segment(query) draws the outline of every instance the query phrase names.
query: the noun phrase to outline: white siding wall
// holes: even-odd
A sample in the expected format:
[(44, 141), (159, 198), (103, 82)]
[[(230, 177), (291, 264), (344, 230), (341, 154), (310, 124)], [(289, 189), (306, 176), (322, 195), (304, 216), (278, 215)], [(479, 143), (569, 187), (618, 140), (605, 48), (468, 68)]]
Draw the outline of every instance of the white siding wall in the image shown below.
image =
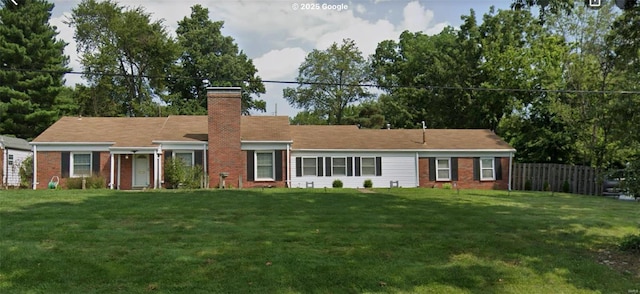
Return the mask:
[[(17, 186), (20, 184), (20, 180), (19, 171), (22, 163), (27, 157), (31, 155), (31, 151), (26, 151), (7, 149), (7, 154), (5, 154), (4, 163), (2, 169), (7, 173), (3, 177), (2, 182), (9, 186)], [(13, 164), (9, 166), (9, 156), (13, 155)], [(6, 150), (2, 150), (3, 152)]]
[[(373, 187), (390, 187), (390, 181), (398, 181), (399, 186), (404, 187), (417, 187), (416, 152), (326, 152), (292, 151), (291, 156), (291, 187), (298, 188), (296, 187), (305, 188), (307, 182), (313, 182), (315, 188), (332, 187), (333, 180), (340, 179), (343, 183), (343, 187), (348, 188), (362, 188), (363, 184), (366, 179), (371, 179), (373, 183)], [(377, 157), (381, 157), (382, 165), (381, 176), (355, 176), (355, 172), (350, 176), (302, 176), (300, 177), (296, 175), (296, 157)], [(355, 170), (355, 164), (351, 167)], [(323, 167), (326, 168), (323, 163)]]

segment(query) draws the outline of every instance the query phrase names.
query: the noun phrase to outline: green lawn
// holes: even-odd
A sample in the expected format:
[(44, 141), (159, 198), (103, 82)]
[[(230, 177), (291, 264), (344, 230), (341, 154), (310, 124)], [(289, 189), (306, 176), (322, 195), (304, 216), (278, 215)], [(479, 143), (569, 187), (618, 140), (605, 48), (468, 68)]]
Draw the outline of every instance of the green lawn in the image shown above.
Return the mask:
[(628, 233), (640, 234), (640, 204), (597, 197), (560, 194), (493, 191), (460, 191), (429, 189), (381, 189), (371, 194), (348, 189), (267, 189), (261, 190), (122, 192), (105, 190), (91, 191), (0, 191), (0, 293), (361, 293), (365, 292), (422, 293), (640, 293), (640, 278), (637, 273), (616, 270), (598, 262), (598, 250), (616, 251), (616, 244)]

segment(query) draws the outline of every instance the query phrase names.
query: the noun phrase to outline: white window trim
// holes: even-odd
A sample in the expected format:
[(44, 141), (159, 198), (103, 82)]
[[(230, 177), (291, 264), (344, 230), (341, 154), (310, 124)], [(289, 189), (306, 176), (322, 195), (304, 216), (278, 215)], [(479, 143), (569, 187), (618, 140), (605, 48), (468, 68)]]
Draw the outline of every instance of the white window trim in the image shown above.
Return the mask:
[[(302, 157), (301, 162), (301, 173), (303, 177), (307, 176), (312, 177), (310, 176), (316, 177), (318, 173), (317, 170), (318, 165), (318, 161), (317, 157)], [(314, 170), (314, 174), (305, 174), (305, 164), (304, 166), (305, 159), (313, 159), (315, 163)]]
[[(377, 164), (376, 157), (361, 157), (360, 160), (360, 175), (363, 176), (376, 176)], [(364, 163), (364, 159), (372, 159), (373, 161), (373, 173), (369, 174), (365, 174), (363, 168), (365, 167), (363, 163)]]
[[(254, 180), (257, 181), (275, 181), (275, 168), (276, 164), (275, 159), (275, 152), (273, 151), (255, 151), (254, 154)], [(259, 178), (258, 175), (258, 156), (259, 152), (261, 154), (270, 154), (272, 157), (272, 164), (271, 169), (272, 167), (272, 173), (273, 177), (271, 178)]]
[[(93, 170), (93, 156), (92, 152), (72, 152), (69, 157), (70, 157), (69, 173), (69, 177), (74, 178), (76, 178), (86, 176), (92, 176)], [(74, 156), (77, 155), (85, 155), (88, 154), (89, 156), (89, 175), (77, 175), (75, 174), (74, 165)]]
[[(451, 158), (436, 158), (435, 160), (436, 180), (437, 181), (451, 181)], [(448, 168), (440, 168), (439, 169), (438, 162), (442, 160), (446, 160), (448, 163)], [(448, 171), (448, 175), (447, 178), (441, 178), (440, 175), (439, 171), (441, 171), (442, 170), (446, 170)]]
[(7, 163), (7, 164), (11, 166), (14, 165), (14, 155), (12, 154), (8, 154)]
[[(480, 162), (479, 166), (480, 170), (480, 180), (483, 181), (494, 181), (495, 179), (495, 159), (493, 158), (480, 158), (479, 162)], [(492, 173), (492, 176), (489, 178), (482, 176), (484, 175), (483, 170), (489, 170), (487, 169), (491, 169)], [(482, 160), (490, 160), (491, 164), (491, 167), (484, 167), (482, 162), (484, 161)]]
[[(347, 158), (345, 157), (332, 157), (331, 160), (331, 165), (332, 163), (331, 170), (332, 176), (347, 176)], [(342, 159), (344, 160), (343, 173), (338, 175), (335, 172), (334, 168), (336, 168), (336, 165), (334, 161), (336, 159)]]
[(195, 166), (195, 152), (193, 151), (185, 151), (179, 150), (181, 151), (173, 151), (172, 155), (172, 159), (175, 160), (176, 160), (178, 152), (179, 153), (185, 153), (183, 154), (190, 153), (191, 155), (191, 165), (189, 166)]

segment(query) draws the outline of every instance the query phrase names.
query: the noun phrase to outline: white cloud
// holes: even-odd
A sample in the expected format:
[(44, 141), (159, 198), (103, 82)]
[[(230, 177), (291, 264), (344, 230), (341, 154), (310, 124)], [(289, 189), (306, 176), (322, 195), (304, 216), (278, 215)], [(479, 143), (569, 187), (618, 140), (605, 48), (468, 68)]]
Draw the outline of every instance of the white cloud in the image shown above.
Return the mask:
[(307, 54), (304, 50), (298, 47), (293, 48), (286, 48), (278, 50), (273, 50), (253, 60), (254, 65), (259, 69), (259, 74), (263, 80), (279, 80), (283, 79), (292, 80), (296, 76), (298, 68), (305, 58)]
[[(50, 20), (50, 24), (56, 27), (59, 33), (57, 38), (64, 40), (67, 44), (64, 50), (65, 55), (69, 56), (69, 66), (72, 70), (77, 72), (82, 70), (82, 66), (76, 51), (77, 45), (73, 37), (74, 33), (73, 29), (63, 22), (67, 21), (71, 14), (70, 12), (66, 12), (58, 17), (52, 17)], [(78, 83), (84, 83), (81, 75), (77, 74), (69, 74), (65, 75), (66, 85), (73, 86)]]
[(426, 9), (417, 1), (414, 1), (407, 4), (404, 8), (403, 13), (404, 19), (402, 25), (403, 30), (408, 30), (412, 32), (425, 31), (429, 28), (429, 25), (432, 21), (434, 17), (433, 11)]

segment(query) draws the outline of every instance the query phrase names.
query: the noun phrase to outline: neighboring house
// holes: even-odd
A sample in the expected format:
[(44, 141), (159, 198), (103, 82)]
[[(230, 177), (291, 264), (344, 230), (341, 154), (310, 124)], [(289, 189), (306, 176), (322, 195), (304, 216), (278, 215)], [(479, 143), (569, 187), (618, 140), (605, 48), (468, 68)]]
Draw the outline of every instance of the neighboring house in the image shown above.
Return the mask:
[(241, 94), (239, 87), (208, 88), (208, 116), (172, 116), (160, 118), (63, 117), (33, 141), (35, 183), (33, 188), (46, 188), (51, 177), (59, 175), (63, 187), (67, 178), (97, 175), (106, 178), (108, 187), (117, 189), (159, 188), (163, 186), (163, 166), (167, 158), (180, 158), (189, 165), (200, 165), (208, 176), (210, 187), (219, 187), (223, 182), (226, 187), (330, 187), (335, 179), (340, 179), (346, 187), (362, 187), (365, 180), (371, 179), (374, 187), (432, 187), (450, 183), (460, 188), (509, 188), (511, 162), (515, 150), (489, 130), (395, 130), (360, 129), (355, 126), (292, 126), (285, 116), (241, 116)]
[(20, 176), (19, 172), (22, 164), (27, 157), (31, 155), (31, 147), (26, 140), (7, 136), (0, 136), (0, 165), (2, 168), (0, 171), (0, 181), (2, 187), (16, 187), (20, 186)]

